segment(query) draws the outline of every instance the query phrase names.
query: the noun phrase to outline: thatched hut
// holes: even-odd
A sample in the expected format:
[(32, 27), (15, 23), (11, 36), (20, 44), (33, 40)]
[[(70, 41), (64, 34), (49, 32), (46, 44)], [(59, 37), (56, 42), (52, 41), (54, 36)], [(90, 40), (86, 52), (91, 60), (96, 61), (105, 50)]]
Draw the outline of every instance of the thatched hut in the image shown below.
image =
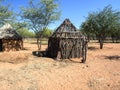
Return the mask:
[(82, 60), (82, 62), (84, 62), (86, 61), (87, 45), (87, 39), (81, 32), (77, 30), (75, 26), (71, 23), (69, 19), (66, 19), (55, 31), (52, 35), (53, 36), (49, 37), (48, 45), (48, 49), (47, 54), (49, 57), (63, 59), (78, 58), (82, 58), (80, 57), (84, 58)]
[(10, 24), (8, 24), (4, 25), (1, 29), (0, 27), (0, 51), (10, 51), (10, 50), (14, 51), (19, 50), (23, 48), (23, 44), (22, 37), (14, 30), (12, 28)]

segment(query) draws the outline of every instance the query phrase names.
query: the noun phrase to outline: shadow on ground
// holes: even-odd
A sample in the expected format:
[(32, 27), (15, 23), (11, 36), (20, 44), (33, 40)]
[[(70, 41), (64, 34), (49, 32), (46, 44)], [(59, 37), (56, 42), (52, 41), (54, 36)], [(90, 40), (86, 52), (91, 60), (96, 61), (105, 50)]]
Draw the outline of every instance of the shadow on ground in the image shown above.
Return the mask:
[(75, 63), (83, 63), (81, 58), (80, 60), (79, 58), (79, 61), (74, 61), (76, 60), (69, 59), (70, 62)]
[(47, 52), (45, 51), (34, 51), (31, 53), (35, 56), (42, 57), (47, 57)]
[(111, 56), (105, 56), (105, 59), (114, 60), (120, 60), (120, 56), (118, 55), (113, 55)]
[(28, 50), (30, 49), (24, 48), (21, 49), (24, 50)]
[[(29, 44), (38, 44), (36, 42), (32, 42)], [(49, 45), (46, 43), (42, 43), (42, 45)], [(39, 42), (39, 44), (40, 44), (40, 43)]]
[(88, 50), (97, 50), (98, 48), (90, 46), (89, 48), (88, 46)]
[[(35, 56), (40, 57), (48, 57), (47, 54), (47, 52), (45, 51), (34, 51), (31, 53)], [(79, 63), (83, 63), (81, 59), (78, 59), (81, 61), (75, 61), (71, 59), (65, 59), (53, 58), (55, 60), (59, 61), (66, 62)], [(50, 58), (50, 57), (49, 56), (49, 58)]]

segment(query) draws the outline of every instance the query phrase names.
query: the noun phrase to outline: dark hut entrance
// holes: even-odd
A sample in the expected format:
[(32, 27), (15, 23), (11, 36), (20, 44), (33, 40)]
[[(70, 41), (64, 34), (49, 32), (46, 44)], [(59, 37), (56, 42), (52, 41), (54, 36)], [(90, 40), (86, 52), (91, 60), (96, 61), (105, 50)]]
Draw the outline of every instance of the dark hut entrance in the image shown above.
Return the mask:
[(2, 39), (0, 39), (0, 52), (4, 50), (2, 48), (3, 42), (2, 44)]
[(87, 40), (85, 36), (84, 35), (83, 36), (81, 32), (77, 30), (75, 26), (71, 23), (69, 19), (66, 19), (57, 29), (49, 39), (48, 43), (48, 47), (47, 56), (54, 58), (65, 59), (76, 58), (80, 58), (80, 57), (84, 58), (82, 60), (82, 62), (84, 62), (86, 61), (87, 45)]

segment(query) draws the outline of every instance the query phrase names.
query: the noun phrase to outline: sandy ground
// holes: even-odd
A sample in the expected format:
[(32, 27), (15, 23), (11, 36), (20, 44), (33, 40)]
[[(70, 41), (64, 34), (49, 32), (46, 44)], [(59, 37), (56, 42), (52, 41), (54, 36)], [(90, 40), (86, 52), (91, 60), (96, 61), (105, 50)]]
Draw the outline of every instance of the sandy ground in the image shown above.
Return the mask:
[[(25, 50), (20, 51), (8, 52), (1, 52), (0, 55), (0, 90), (120, 90), (120, 42), (119, 44), (115, 44), (105, 43), (103, 51), (99, 49), (99, 44), (95, 43), (91, 43), (90, 42), (87, 56), (87, 60), (86, 64), (80, 63), (80, 59), (72, 59), (73, 61), (66, 60), (62, 62), (60, 61), (56, 61), (52, 59), (48, 58), (38, 57), (32, 55), (32, 51), (38, 50), (35, 44), (31, 44), (25, 43), (24, 46)], [(43, 48), (41, 49), (45, 50), (47, 46), (45, 45), (41, 47)]]

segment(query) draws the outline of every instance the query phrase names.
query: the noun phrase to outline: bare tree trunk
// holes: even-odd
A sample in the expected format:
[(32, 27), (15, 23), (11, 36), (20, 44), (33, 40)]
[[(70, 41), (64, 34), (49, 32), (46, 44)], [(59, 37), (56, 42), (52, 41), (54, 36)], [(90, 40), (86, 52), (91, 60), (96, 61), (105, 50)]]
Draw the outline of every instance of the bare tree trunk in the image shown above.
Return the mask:
[(40, 38), (37, 38), (37, 45), (39, 52), (41, 49), (41, 42)]
[(40, 38), (40, 43), (39, 44), (40, 48), (39, 48), (41, 51), (42, 41), (42, 35)]
[(112, 39), (113, 44), (115, 42), (113, 34), (111, 37)]
[(39, 52), (41, 50), (42, 40), (42, 35), (39, 35), (37, 38), (37, 45)]
[(103, 49), (103, 38), (101, 37), (99, 37), (100, 49)]
[(40, 41), (39, 37), (37, 37), (37, 38), (37, 46), (39, 51), (40, 49), (39, 41)]
[(88, 35), (87, 38), (88, 38), (88, 42), (90, 42), (90, 35)]
[(116, 42), (117, 44), (118, 39), (116, 36)]

